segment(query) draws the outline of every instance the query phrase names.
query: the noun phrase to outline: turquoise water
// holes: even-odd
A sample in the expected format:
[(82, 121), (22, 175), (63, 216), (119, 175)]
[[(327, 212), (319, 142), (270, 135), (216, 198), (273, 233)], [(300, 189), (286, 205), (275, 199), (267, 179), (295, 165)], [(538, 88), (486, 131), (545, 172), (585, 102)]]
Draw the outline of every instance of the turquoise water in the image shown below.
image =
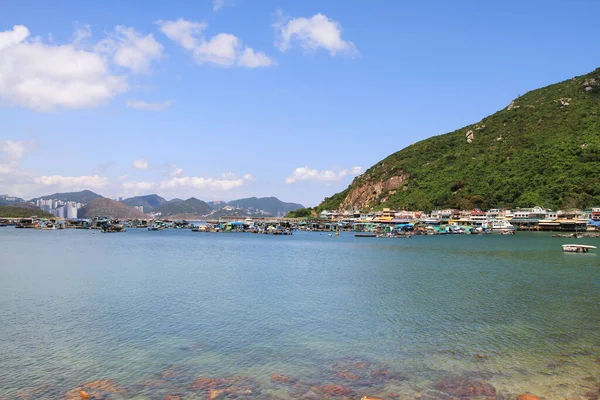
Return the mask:
[[(561, 243), (598, 244), (598, 239), (555, 239), (546, 234), (426, 236), (403, 239), (354, 238), (350, 233), (336, 238), (317, 233), (299, 233), (293, 236), (194, 233), (186, 230), (150, 231), (130, 229), (126, 233), (108, 234), (83, 230), (41, 231), (0, 227), (0, 398), (58, 399), (86, 382), (107, 379), (120, 389), (104, 395), (108, 399), (163, 399), (170, 393), (185, 399), (205, 399), (208, 392), (190, 385), (197, 377), (247, 376), (241, 385), (252, 390), (223, 392), (219, 398), (326, 398), (321, 385), (338, 384), (349, 390), (339, 398), (396, 393), (400, 398), (446, 398), (455, 394), (444, 382), (471, 382), (492, 385), (498, 398), (510, 398), (527, 391), (549, 399), (581, 396), (597, 387), (600, 369), (600, 255), (562, 253)], [(293, 383), (272, 383), (274, 373), (290, 376)]]

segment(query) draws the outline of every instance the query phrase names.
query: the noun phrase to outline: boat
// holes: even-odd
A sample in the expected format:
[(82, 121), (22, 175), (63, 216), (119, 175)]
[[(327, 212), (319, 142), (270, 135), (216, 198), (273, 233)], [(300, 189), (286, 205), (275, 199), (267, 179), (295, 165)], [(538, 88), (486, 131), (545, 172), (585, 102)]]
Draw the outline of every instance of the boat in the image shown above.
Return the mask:
[(585, 253), (589, 252), (589, 250), (598, 248), (595, 246), (588, 245), (570, 244), (564, 244), (563, 246), (562, 244), (563, 250), (564, 252), (568, 252)]
[(159, 226), (151, 226), (147, 228), (150, 231), (156, 231), (163, 230), (163, 227)]
[(484, 229), (488, 229), (494, 232), (517, 231), (517, 228), (509, 222), (505, 220), (490, 220), (483, 224), (482, 226)]
[(368, 232), (363, 232), (359, 233), (355, 233), (354, 236), (354, 237), (363, 238), (372, 238), (377, 237), (377, 235), (376, 233)]

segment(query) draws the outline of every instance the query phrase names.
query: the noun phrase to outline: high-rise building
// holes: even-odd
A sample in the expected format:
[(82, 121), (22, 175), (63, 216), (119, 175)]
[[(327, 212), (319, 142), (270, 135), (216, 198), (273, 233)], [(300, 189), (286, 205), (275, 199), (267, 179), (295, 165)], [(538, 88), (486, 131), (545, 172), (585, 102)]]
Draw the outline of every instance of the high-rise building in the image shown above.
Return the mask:
[(66, 208), (66, 218), (69, 219), (77, 219), (78, 210), (76, 206), (72, 205), (68, 205), (64, 208)]

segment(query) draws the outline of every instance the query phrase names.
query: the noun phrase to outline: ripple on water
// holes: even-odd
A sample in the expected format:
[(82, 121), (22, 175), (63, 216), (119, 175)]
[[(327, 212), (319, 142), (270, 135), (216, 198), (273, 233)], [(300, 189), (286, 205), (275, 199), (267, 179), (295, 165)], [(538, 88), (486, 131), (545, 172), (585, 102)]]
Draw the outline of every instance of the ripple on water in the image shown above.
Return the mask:
[[(81, 389), (105, 399), (217, 398), (355, 398), (366, 395), (388, 398), (491, 396), (493, 387), (497, 398), (514, 398), (525, 391), (549, 398), (581, 397), (598, 389), (600, 345), (600, 316), (596, 309), (600, 299), (600, 270), (594, 257), (565, 257), (551, 237), (528, 233), (511, 237), (421, 237), (405, 241), (360, 241), (347, 234), (335, 238), (303, 233), (290, 237), (265, 237), (261, 235), (200, 235), (185, 231), (163, 231), (160, 237), (138, 229), (119, 235), (93, 235), (88, 231), (62, 231), (58, 234), (1, 228), (0, 305), (4, 313), (0, 327), (0, 398), (77, 398)], [(201, 388), (199, 378), (216, 384)]]

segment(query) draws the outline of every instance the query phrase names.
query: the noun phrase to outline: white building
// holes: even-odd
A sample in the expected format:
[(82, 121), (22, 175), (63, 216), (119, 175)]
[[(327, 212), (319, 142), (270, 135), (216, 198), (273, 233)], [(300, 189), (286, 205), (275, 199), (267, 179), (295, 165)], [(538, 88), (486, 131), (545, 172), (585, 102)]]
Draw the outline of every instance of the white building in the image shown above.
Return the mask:
[(65, 207), (66, 209), (66, 218), (69, 219), (77, 219), (78, 211), (77, 207), (72, 205), (69, 205)]

